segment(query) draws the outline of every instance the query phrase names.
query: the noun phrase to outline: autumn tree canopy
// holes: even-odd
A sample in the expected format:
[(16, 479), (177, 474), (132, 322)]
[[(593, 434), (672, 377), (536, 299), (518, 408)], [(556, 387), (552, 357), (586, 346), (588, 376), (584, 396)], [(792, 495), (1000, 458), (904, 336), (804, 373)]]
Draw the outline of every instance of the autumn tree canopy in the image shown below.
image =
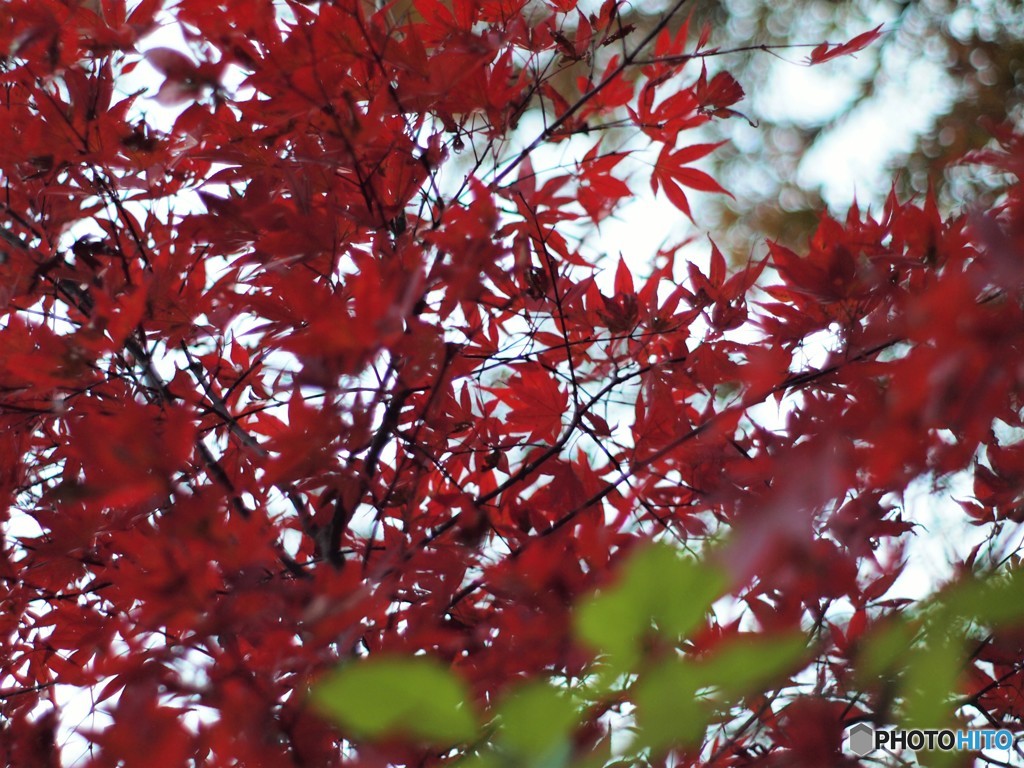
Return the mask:
[[(422, 0), (376, 4), (362, 0), (9, 0), (0, 23), (0, 528), (0, 753), (8, 766), (624, 766), (814, 766), (863, 764), (842, 748), (849, 724), (1021, 728), (1024, 576), (1019, 569), (1024, 490), (1024, 138), (1007, 123), (963, 162), (986, 170), (993, 196), (944, 216), (935, 190), (834, 217), (821, 211), (813, 235), (798, 245), (769, 239), (737, 263), (702, 227), (696, 200), (729, 194), (705, 164), (722, 148), (710, 131), (745, 116), (745, 93), (713, 26), (690, 21), (701, 0), (676, 0), (642, 25), (620, 1)], [(922, 485), (979, 534), (977, 546), (955, 549), (945, 579), (911, 599), (902, 587), (910, 544), (929, 536), (905, 502)], [(672, 205), (691, 233), (663, 246), (650, 262), (605, 234), (628, 202), (654, 197)], [(801, 66), (827, 66), (886, 35), (885, 26), (797, 51)], [(964, 766), (993, 756), (958, 753), (929, 759)]]

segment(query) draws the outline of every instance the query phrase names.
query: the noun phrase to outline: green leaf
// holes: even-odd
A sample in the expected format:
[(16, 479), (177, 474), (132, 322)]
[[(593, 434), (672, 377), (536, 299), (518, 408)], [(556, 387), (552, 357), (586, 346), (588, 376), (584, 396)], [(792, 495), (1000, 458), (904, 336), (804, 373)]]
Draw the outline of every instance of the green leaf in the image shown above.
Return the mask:
[(469, 696), (467, 686), (448, 668), (427, 657), (399, 657), (370, 658), (341, 667), (315, 686), (311, 694), (313, 703), (322, 714), (358, 737), (372, 739), (397, 737), (439, 746), (447, 746), (472, 739), (476, 735), (477, 724), (468, 704)]
[(601, 594), (580, 606), (576, 615), (576, 630), (579, 637), (592, 646), (608, 654), (616, 656), (628, 656), (633, 648), (635, 639), (643, 629), (645, 608), (640, 602), (630, 599), (630, 595), (623, 589), (618, 588), (609, 592)]
[(544, 683), (533, 683), (518, 689), (502, 702), (495, 714), (500, 725), (496, 740), (501, 747), (518, 756), (540, 758), (554, 751), (560, 746), (568, 743), (569, 737), (579, 718), (577, 706), (569, 695)]
[(632, 690), (637, 709), (637, 720), (643, 744), (656, 750), (698, 744), (703, 738), (707, 725), (719, 710), (733, 706), (738, 698), (762, 691), (763, 687), (797, 668), (807, 652), (806, 639), (802, 633), (789, 633), (784, 635), (759, 637), (732, 641), (725, 644), (706, 660), (671, 659), (642, 674)]
[(642, 639), (654, 626), (664, 635), (675, 640), (686, 636), (699, 624), (714, 601), (722, 594), (726, 581), (724, 575), (712, 566), (681, 556), (678, 551), (664, 544), (657, 544), (638, 551), (631, 556), (619, 582), (582, 605), (576, 614), (576, 631), (580, 638), (613, 659), (619, 668), (627, 668), (637, 660)]
[(642, 744), (656, 750), (668, 749), (677, 746), (690, 746), (698, 744), (703, 737), (712, 712), (708, 703), (698, 697), (698, 691), (703, 687), (701, 676), (695, 665), (679, 659), (672, 659), (650, 670), (639, 679), (632, 690), (637, 709), (636, 715)]
[(891, 677), (897, 673), (905, 658), (911, 653), (920, 628), (898, 616), (891, 616), (886, 621), (875, 627), (862, 639), (856, 667), (856, 674), (862, 685), (871, 685), (878, 677)]
[(956, 621), (976, 621), (988, 626), (1024, 622), (1024, 571), (1018, 570), (1007, 574), (992, 575), (986, 578), (968, 578), (956, 584), (939, 596), (940, 611), (939, 622), (946, 624)]
[(781, 677), (793, 672), (807, 653), (806, 638), (803, 633), (794, 632), (780, 635), (762, 635), (730, 641), (715, 649), (712, 656), (699, 664), (703, 680), (706, 685), (716, 687), (730, 699), (761, 692), (764, 687), (777, 681)]
[(938, 728), (950, 725), (953, 712), (953, 703), (964, 660), (963, 643), (951, 638), (931, 638), (927, 645), (918, 648), (908, 658), (903, 680), (903, 689), (905, 693), (905, 711), (904, 724), (911, 728)]

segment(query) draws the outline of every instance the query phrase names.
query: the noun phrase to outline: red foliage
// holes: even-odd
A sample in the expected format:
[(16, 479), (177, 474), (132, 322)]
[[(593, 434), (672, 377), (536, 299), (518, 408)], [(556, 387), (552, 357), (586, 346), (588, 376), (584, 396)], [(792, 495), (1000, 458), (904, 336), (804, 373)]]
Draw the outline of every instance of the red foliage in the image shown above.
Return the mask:
[[(646, 37), (620, 23), (617, 1), (584, 15), (574, 2), (363, 2), (177, 1), (11, 0), (0, 28), (3, 96), (0, 124), (0, 485), (4, 539), (0, 568), (0, 755), (11, 765), (148, 765), (323, 765), (450, 762), (451, 756), (408, 743), (363, 743), (314, 714), (303, 691), (340, 661), (381, 653), (433, 654), (462, 675), (483, 711), (522, 679), (578, 678), (595, 660), (573, 632), (573, 606), (613, 578), (617, 563), (639, 543), (657, 536), (696, 546), (717, 535), (746, 633), (808, 632), (818, 659), (809, 687), (773, 680), (788, 699), (747, 701), (748, 727), (714, 729), (693, 761), (709, 765), (837, 765), (844, 718), (889, 718), (890, 695), (851, 676), (861, 638), (903, 608), (891, 595), (914, 524), (900, 503), (912, 481), (973, 472), (975, 498), (961, 500), (971, 522), (989, 529), (1024, 519), (1021, 399), (1024, 394), (1024, 188), (1014, 182), (996, 210), (944, 220), (931, 197), (822, 221), (804, 252), (769, 243), (769, 256), (732, 268), (714, 245), (667, 247), (643, 275), (581, 240), (647, 184), (691, 219), (693, 194), (726, 192), (697, 162), (716, 149), (693, 130), (732, 115), (744, 91), (730, 74), (691, 70), (709, 39), (669, 33), (670, 11)], [(969, 696), (1002, 724), (1021, 720), (1019, 633), (992, 633), (971, 660)], [(579, 755), (606, 744), (613, 696), (589, 709), (573, 740)], [(127, 85), (148, 65), (157, 74), (148, 98), (180, 110), (166, 131), (145, 118), (157, 108)], [(1004, 132), (1000, 149), (977, 159), (1019, 175), (1024, 139)], [(684, 652), (705, 653), (740, 630), (711, 617)], [(146, 34), (173, 23), (188, 49), (143, 48)], [(813, 64), (864, 48), (879, 29), (812, 53)], [(602, 131), (626, 120), (644, 146), (606, 147)], [(779, 425), (757, 416), (764, 403), (782, 404)], [(551, 170), (552, 145), (572, 159)], [(816, 360), (812, 345), (824, 337), (830, 350)], [(97, 716), (79, 726), (82, 700)]]
[(833, 44), (823, 43), (814, 48), (809, 58), (809, 63), (813, 65), (823, 63), (838, 57), (858, 52), (864, 49), (881, 36), (882, 24), (873, 29), (858, 35), (845, 43), (839, 44)]

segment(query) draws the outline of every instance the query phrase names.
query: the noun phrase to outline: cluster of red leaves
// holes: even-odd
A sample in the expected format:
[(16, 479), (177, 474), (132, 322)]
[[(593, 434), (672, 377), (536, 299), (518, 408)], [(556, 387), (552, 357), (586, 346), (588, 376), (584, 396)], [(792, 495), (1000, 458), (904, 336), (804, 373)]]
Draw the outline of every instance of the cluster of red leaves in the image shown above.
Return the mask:
[[(1022, 427), (1024, 197), (1014, 186), (998, 212), (943, 221), (933, 203), (889, 201), (880, 213), (823, 220), (804, 254), (772, 244), (770, 257), (731, 272), (715, 247), (703, 269), (684, 247), (665, 250), (644, 280), (584, 248), (571, 233), (606, 219), (631, 192), (639, 168), (628, 152), (602, 148), (601, 128), (629, 119), (655, 150), (650, 185), (689, 217), (689, 191), (724, 191), (693, 163), (715, 149), (685, 133), (731, 111), (744, 92), (727, 73), (693, 75), (685, 65), (705, 47), (668, 13), (646, 39), (622, 24), (615, 0), (586, 15), (570, 2), (433, 0), (399, 3), (221, 0), (141, 1), (11, 0), (1, 25), (0, 214), (0, 522), (0, 752), (9, 765), (56, 765), (80, 757), (93, 766), (435, 764), (449, 757), (404, 743), (356, 743), (312, 712), (301, 692), (338, 661), (368, 654), (427, 652), (450, 663), (472, 686), (482, 708), (522, 678), (582, 675), (594, 657), (572, 634), (571, 610), (636, 543), (658, 535), (695, 543), (729, 529), (728, 565), (747, 618), (720, 625), (712, 616), (689, 651), (699, 653), (742, 631), (774, 632), (815, 625), (821, 674), (784, 712), (751, 702), (759, 726), (712, 745), (715, 765), (828, 764), (839, 750), (839, 719), (858, 712), (886, 718), (887, 689), (857, 690), (849, 674), (859, 636), (902, 606), (885, 596), (901, 571), (904, 536), (913, 528), (896, 507), (909, 482), (974, 469), (976, 500), (964, 505), (979, 526), (1020, 520), (1024, 451), (1004, 436)], [(994, 636), (971, 667), (974, 700), (1002, 723), (1020, 720), (1017, 639)], [(158, 102), (182, 108), (166, 133), (144, 120), (145, 103), (120, 86), (144, 60), (159, 74)], [(586, 145), (573, 168), (538, 173), (530, 157), (546, 144)], [(608, 747), (601, 719), (617, 701), (589, 710), (574, 743), (580, 754)], [(100, 714), (60, 751), (72, 688)], [(138, 51), (145, 34), (174, 20), (189, 49)], [(1010, 134), (988, 161), (1019, 174), (1024, 147)], [(524, 113), (543, 110), (545, 127), (523, 147), (515, 130)], [(749, 411), (772, 400), (785, 404), (783, 425), (769, 429)], [(805, 352), (825, 334), (832, 351), (812, 368)], [(819, 61), (863, 47), (864, 37), (814, 54)]]

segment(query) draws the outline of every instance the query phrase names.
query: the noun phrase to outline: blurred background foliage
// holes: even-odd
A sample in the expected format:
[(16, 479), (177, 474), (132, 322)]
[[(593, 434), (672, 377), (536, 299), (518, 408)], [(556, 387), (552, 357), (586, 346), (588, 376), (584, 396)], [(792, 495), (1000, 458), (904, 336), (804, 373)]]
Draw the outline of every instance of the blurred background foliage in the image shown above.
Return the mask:
[[(714, 154), (709, 169), (736, 198), (703, 199), (699, 224), (739, 261), (767, 237), (789, 244), (800, 243), (813, 228), (824, 205), (841, 215), (855, 196), (859, 205), (877, 210), (894, 183), (900, 198), (923, 195), (932, 184), (946, 213), (990, 201), (999, 181), (958, 160), (990, 142), (989, 124), (1021, 122), (1024, 99), (1024, 9), (1020, 0), (923, 0), (915, 3), (886, 0), (775, 0), (699, 0), (688, 5), (693, 33), (710, 24), (710, 48), (727, 49), (765, 45), (774, 48), (770, 52), (758, 49), (706, 58), (709, 72), (728, 68), (749, 95), (736, 106), (754, 125), (739, 118), (716, 120), (708, 130), (731, 141)], [(776, 48), (824, 41), (841, 42), (883, 23), (883, 38), (856, 55), (811, 68), (805, 64), (810, 48)], [(635, 2), (622, 8), (626, 21), (641, 31), (653, 25), (668, 3)], [(834, 171), (837, 156), (846, 171)]]
[[(1011, 120), (1020, 123), (1024, 88), (1024, 9), (1018, 0), (926, 0), (922, 2), (793, 0), (702, 0), (693, 6), (694, 18), (713, 26), (713, 46), (728, 48), (753, 44), (786, 45), (821, 41), (842, 42), (878, 24), (885, 24), (883, 39), (862, 52), (804, 72), (835, 81), (833, 85), (818, 83), (804, 94), (779, 91), (805, 81), (793, 73), (804, 59), (803, 49), (778, 50), (779, 59), (759, 50), (727, 57), (727, 65), (752, 98), (742, 104), (757, 130), (737, 120), (718, 121), (714, 129), (733, 140), (716, 157), (718, 176), (737, 198), (717, 198), (708, 207), (710, 230), (730, 233), (726, 245), (736, 258), (744, 258), (763, 237), (793, 243), (805, 240), (824, 202), (834, 209), (845, 208), (854, 192), (843, 175), (833, 180), (814, 163), (826, 165), (825, 156), (845, 156), (856, 180), (857, 202), (876, 208), (894, 182), (899, 197), (922, 196), (933, 184), (945, 211), (959, 210), (970, 202), (987, 205), (996, 181), (957, 161), (990, 141), (989, 125)], [(779, 109), (779, 98), (791, 103), (807, 98), (820, 101), (801, 110)]]

